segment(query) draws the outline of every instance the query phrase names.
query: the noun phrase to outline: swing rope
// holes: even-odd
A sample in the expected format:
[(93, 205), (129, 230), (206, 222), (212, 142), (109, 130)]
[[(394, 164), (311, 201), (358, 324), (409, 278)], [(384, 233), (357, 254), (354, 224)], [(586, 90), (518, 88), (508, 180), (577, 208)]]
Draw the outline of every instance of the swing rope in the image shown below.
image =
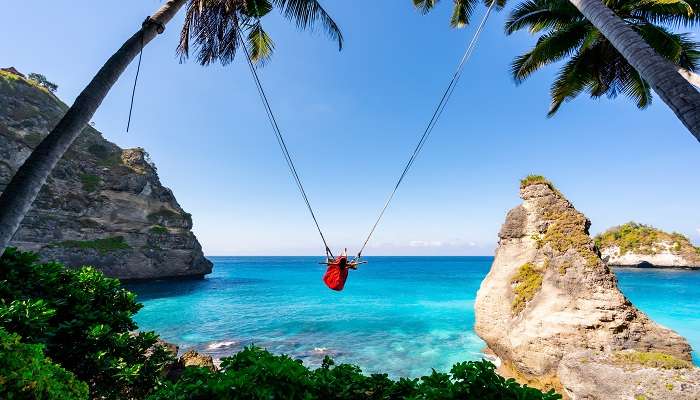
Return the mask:
[(325, 247), (326, 255), (333, 259), (334, 257), (327, 243), (324, 235), (305, 191), (300, 178), (279, 127), (268, 100), (248, 50), (245, 45), (242, 39), (239, 37), (241, 45), (245, 53), (247, 62), (256, 86), (272, 128), (275, 134), (279, 146), (282, 151), (283, 155), (302, 197), (305, 202), (314, 222)]
[(149, 24), (155, 24), (157, 29), (157, 34), (161, 34), (165, 31), (165, 26), (161, 23), (155, 20), (148, 16), (142, 24), (142, 27), (140, 31), (140, 46), (139, 57), (137, 65), (137, 69), (131, 95), (130, 105), (127, 124), (126, 130), (127, 134), (129, 131), (131, 121), (136, 89), (141, 67), (142, 57), (144, 46), (144, 31)]
[[(388, 197), (377, 218), (358, 253), (356, 259), (360, 259), (363, 251), (368, 243), (405, 177), (421, 151), (443, 112), (463, 72), (465, 64), (471, 57), (487, 20), (495, 5), (495, 0), (492, 1), (477, 28), (462, 57), (459, 64), (442, 96), (414, 150), (409, 158), (392, 191)], [(325, 238), (309, 200), (304, 189), (300, 178), (276, 120), (248, 50), (240, 36), (239, 40), (245, 53), (247, 62), (268, 118), (286, 162), (311, 215), (325, 247), (327, 256), (334, 258)]]
[(398, 179), (392, 191), (388, 197), (368, 235), (362, 245), (357, 255), (357, 259), (361, 258), (362, 253), (369, 241), (402, 182), (421, 151), (443, 112), (461, 76), (465, 65), (473, 53), (477, 42), (488, 18), (495, 4), (495, 0), (492, 0), (485, 14), (477, 28), (456, 69), (449, 84), (444, 92), (421, 137)]

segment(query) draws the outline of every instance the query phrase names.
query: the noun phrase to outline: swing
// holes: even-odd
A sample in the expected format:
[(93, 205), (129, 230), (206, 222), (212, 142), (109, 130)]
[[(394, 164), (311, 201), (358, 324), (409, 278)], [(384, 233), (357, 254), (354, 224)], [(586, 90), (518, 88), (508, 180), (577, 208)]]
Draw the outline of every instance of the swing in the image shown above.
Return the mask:
[(320, 263), (328, 266), (323, 278), (324, 283), (331, 289), (337, 291), (342, 291), (348, 276), (349, 269), (357, 269), (358, 265), (368, 262), (361, 260), (362, 253), (410, 168), (425, 144), (447, 104), (461, 76), (464, 66), (471, 56), (475, 48), (476, 43), (495, 4), (493, 0), (487, 10), (464, 53), (452, 78), (416, 146), (393, 189), (387, 199), (370, 231), (357, 254), (353, 260), (348, 260), (346, 248), (338, 257), (334, 257), (319, 224), (287, 147), (260, 80), (247, 48), (241, 38), (241, 45), (246, 55), (247, 62), (273, 131), (293, 178), (302, 197), (306, 204), (325, 247), (326, 255), (326, 261)]

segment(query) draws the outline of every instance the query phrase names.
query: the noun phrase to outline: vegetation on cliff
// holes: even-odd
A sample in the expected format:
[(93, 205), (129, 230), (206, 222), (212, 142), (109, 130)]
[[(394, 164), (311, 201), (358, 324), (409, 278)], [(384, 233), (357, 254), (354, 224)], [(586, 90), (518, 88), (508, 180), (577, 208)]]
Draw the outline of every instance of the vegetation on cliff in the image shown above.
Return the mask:
[(633, 253), (647, 255), (659, 254), (660, 252), (669, 251), (675, 254), (700, 255), (700, 247), (694, 246), (686, 236), (676, 232), (668, 233), (648, 225), (641, 224), (634, 222), (627, 222), (629, 223), (614, 227), (595, 237), (596, 246), (601, 249), (615, 246), (619, 248), (619, 254), (622, 255), (629, 253)]
[(122, 288), (118, 280), (108, 278), (92, 268), (67, 269), (58, 263), (37, 263), (37, 255), (9, 248), (0, 259), (0, 398), (59, 399), (261, 399), (265, 398), (362, 400), (369, 399), (452, 399), (475, 398), (483, 399), (554, 400), (562, 397), (552, 391), (544, 393), (495, 374), (495, 366), (487, 361), (457, 363), (448, 374), (436, 372), (418, 379), (391, 379), (385, 374), (364, 375), (358, 366), (344, 364), (336, 365), (327, 357), (320, 369), (309, 369), (299, 361), (283, 355), (274, 355), (262, 349), (251, 347), (222, 361), (220, 371), (188, 366), (179, 374), (170, 373), (175, 361), (153, 332), (135, 332), (137, 327), (132, 318), (142, 306), (135, 301), (135, 295)]
[(666, 369), (687, 369), (692, 367), (691, 363), (687, 361), (679, 359), (671, 355), (659, 352), (626, 351), (619, 351), (614, 354), (615, 361), (623, 365), (628, 365), (632, 364), (645, 366), (646, 367)]
[(515, 295), (511, 307), (514, 314), (518, 314), (535, 295), (541, 287), (543, 279), (543, 272), (531, 263), (526, 263), (519, 268), (516, 274), (511, 280), (511, 282), (514, 286), (513, 291)]
[(552, 182), (543, 176), (531, 174), (520, 180), (520, 189), (524, 189), (528, 186), (536, 184), (543, 184), (550, 188), (553, 192), (561, 197), (563, 197), (560, 191), (556, 188)]

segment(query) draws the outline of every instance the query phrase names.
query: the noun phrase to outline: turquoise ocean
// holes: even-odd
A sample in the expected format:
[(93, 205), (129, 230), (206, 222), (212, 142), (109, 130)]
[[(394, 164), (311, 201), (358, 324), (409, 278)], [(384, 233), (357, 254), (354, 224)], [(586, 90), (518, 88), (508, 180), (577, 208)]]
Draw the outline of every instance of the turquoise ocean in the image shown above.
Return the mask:
[[(368, 257), (369, 264), (351, 272), (345, 290), (339, 293), (328, 290), (320, 280), (325, 269), (318, 257), (209, 257), (214, 263), (214, 271), (203, 280), (146, 282), (127, 285), (145, 306), (135, 317), (141, 330), (156, 330), (165, 340), (179, 344), (182, 349), (194, 348), (220, 358), (253, 344), (301, 359), (308, 365), (317, 367), (326, 354), (338, 361), (359, 364), (366, 373), (384, 371), (393, 376), (422, 376), (432, 370), (447, 371), (455, 362), (482, 359), (483, 341), (473, 332), (474, 316), (473, 304), (479, 285), (491, 265), (493, 257)], [(688, 339), (695, 350), (695, 362), (700, 363), (700, 271), (623, 268), (615, 269), (622, 291), (641, 309), (659, 323), (675, 330)]]

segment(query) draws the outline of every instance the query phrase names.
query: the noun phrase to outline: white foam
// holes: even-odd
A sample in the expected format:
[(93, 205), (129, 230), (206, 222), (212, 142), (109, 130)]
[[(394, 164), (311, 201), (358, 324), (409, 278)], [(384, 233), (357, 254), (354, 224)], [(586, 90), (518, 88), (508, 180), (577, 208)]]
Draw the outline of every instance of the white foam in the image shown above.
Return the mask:
[(231, 346), (236, 344), (239, 342), (233, 341), (223, 341), (219, 342), (215, 342), (208, 345), (207, 348), (209, 350), (213, 350)]

